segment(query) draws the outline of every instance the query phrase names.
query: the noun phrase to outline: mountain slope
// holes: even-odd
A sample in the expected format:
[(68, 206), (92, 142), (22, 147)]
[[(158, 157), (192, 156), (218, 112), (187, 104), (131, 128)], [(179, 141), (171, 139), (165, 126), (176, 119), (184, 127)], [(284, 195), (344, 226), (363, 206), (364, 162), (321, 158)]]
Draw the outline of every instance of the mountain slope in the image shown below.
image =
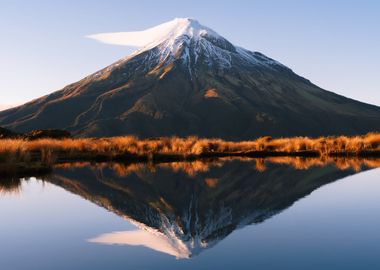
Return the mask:
[(108, 136), (134, 134), (143, 137), (168, 136), (172, 135), (185, 136), (194, 134), (207, 137), (220, 137), (226, 139), (246, 139), (263, 135), (282, 136), (304, 135), (309, 136), (346, 134), (351, 135), (380, 130), (380, 108), (349, 99), (321, 89), (283, 65), (257, 52), (251, 52), (242, 48), (235, 46), (212, 30), (191, 19), (176, 19), (147, 31), (158, 33), (147, 45), (110, 66), (56, 92), (15, 108), (0, 113), (0, 125), (22, 132), (32, 129), (54, 128), (67, 129), (78, 136)]

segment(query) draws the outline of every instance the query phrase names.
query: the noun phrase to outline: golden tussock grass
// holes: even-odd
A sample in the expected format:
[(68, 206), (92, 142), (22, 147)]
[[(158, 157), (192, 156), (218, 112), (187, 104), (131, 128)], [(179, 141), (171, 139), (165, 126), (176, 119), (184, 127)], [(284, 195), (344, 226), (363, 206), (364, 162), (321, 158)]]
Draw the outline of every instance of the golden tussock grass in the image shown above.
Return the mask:
[(273, 139), (269, 137), (263, 137), (255, 140), (235, 142), (218, 139), (208, 139), (192, 136), (185, 138), (169, 137), (154, 139), (139, 139), (133, 136), (102, 138), (89, 138), (67, 139), (42, 139), (31, 141), (19, 139), (6, 139), (0, 140), (0, 163), (8, 163), (37, 161), (47, 164), (54, 164), (58, 160), (90, 160), (97, 157), (109, 159), (120, 158), (130, 159), (143, 157), (147, 159), (168, 157), (172, 156), (177, 157), (220, 156), (270, 156), (303, 155), (320, 156), (349, 155), (353, 156), (379, 154), (380, 150), (380, 133), (370, 133), (366, 135), (350, 137), (345, 136), (312, 138), (304, 137), (283, 138)]

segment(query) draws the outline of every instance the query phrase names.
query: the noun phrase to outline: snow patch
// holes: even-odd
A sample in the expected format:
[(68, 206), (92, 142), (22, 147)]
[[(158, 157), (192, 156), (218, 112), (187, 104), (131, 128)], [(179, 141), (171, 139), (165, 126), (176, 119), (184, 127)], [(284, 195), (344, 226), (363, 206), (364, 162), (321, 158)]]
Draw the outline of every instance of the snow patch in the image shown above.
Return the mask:
[(85, 37), (94, 39), (103, 43), (118, 45), (138, 47), (144, 47), (144, 50), (155, 47), (165, 41), (169, 39), (174, 47), (174, 42), (177, 37), (185, 35), (191, 38), (194, 38), (206, 35), (212, 35), (210, 36), (220, 37), (218, 34), (209, 28), (201, 25), (198, 21), (190, 18), (176, 18), (176, 19), (142, 31), (124, 32), (104, 33), (89, 35)]
[(104, 33), (86, 36), (104, 43), (138, 47), (136, 51), (112, 65), (93, 75), (98, 78), (103, 74), (141, 54), (144, 52), (148, 52), (144, 59), (139, 60), (146, 71), (153, 68), (166, 65), (174, 61), (179, 59), (187, 69), (191, 80), (195, 72), (196, 67), (200, 60), (207, 66), (220, 70), (232, 68), (237, 63), (248, 66), (257, 65), (265, 66), (272, 69), (278, 66), (285, 67), (282, 64), (259, 53), (253, 52), (240, 47), (235, 46), (228, 41), (213, 30), (207, 27), (202, 25), (196, 20), (188, 18), (176, 18), (176, 19), (142, 31), (109, 33)]

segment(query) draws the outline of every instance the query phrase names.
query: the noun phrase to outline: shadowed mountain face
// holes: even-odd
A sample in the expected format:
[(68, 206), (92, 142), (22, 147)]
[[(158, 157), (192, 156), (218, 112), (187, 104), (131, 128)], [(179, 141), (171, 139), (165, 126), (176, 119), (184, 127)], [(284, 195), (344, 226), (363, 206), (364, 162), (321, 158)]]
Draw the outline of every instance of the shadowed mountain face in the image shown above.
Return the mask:
[(87, 166), (68, 169), (57, 169), (48, 181), (99, 205), (127, 219), (138, 226), (142, 231), (116, 232), (100, 236), (91, 240), (98, 243), (144, 245), (180, 258), (189, 258), (216, 244), (235, 230), (249, 224), (259, 223), (277, 214), (321, 186), (356, 172), (350, 169), (340, 170), (332, 165), (321, 167), (312, 167), (306, 170), (297, 170), (287, 165), (267, 164), (267, 169), (261, 172), (255, 169), (255, 162), (245, 162), (235, 160), (220, 164), (215, 164), (207, 168), (184, 163), (161, 165), (153, 168), (143, 164), (128, 170), (106, 166), (100, 167)]
[(171, 27), (167, 35), (152, 45), (143, 48), (110, 66), (58, 91), (23, 105), (0, 113), (0, 125), (21, 132), (37, 129), (66, 129), (79, 136), (109, 136), (131, 134), (143, 137), (198, 135), (204, 137), (216, 137), (235, 140), (246, 139), (263, 135), (280, 136), (306, 135), (305, 136), (362, 134), (371, 131), (379, 131), (380, 123), (380, 107), (365, 104), (321, 89), (283, 65), (257, 52), (252, 52), (236, 46), (210, 29), (191, 19), (177, 19), (170, 23)]

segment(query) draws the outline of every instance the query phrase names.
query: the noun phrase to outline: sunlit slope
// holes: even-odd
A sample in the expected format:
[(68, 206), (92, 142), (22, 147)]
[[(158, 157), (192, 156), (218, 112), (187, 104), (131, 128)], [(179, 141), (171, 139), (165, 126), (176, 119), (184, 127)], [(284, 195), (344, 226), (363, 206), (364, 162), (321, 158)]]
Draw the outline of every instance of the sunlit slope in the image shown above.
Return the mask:
[(280, 63), (257, 52), (252, 52), (234, 45), (208, 28), (191, 19), (178, 19), (172, 25), (174, 30), (154, 46), (145, 47), (106, 68), (91, 75), (76, 83), (70, 85), (61, 90), (18, 107), (0, 113), (0, 125), (19, 131), (47, 128), (67, 129), (79, 136), (108, 136), (132, 134), (142, 137), (151, 137), (177, 135), (182, 136), (193, 135), (238, 140), (266, 135), (277, 136), (290, 136), (348, 135), (361, 134), (373, 131), (380, 131), (380, 107), (366, 104), (321, 89)]

